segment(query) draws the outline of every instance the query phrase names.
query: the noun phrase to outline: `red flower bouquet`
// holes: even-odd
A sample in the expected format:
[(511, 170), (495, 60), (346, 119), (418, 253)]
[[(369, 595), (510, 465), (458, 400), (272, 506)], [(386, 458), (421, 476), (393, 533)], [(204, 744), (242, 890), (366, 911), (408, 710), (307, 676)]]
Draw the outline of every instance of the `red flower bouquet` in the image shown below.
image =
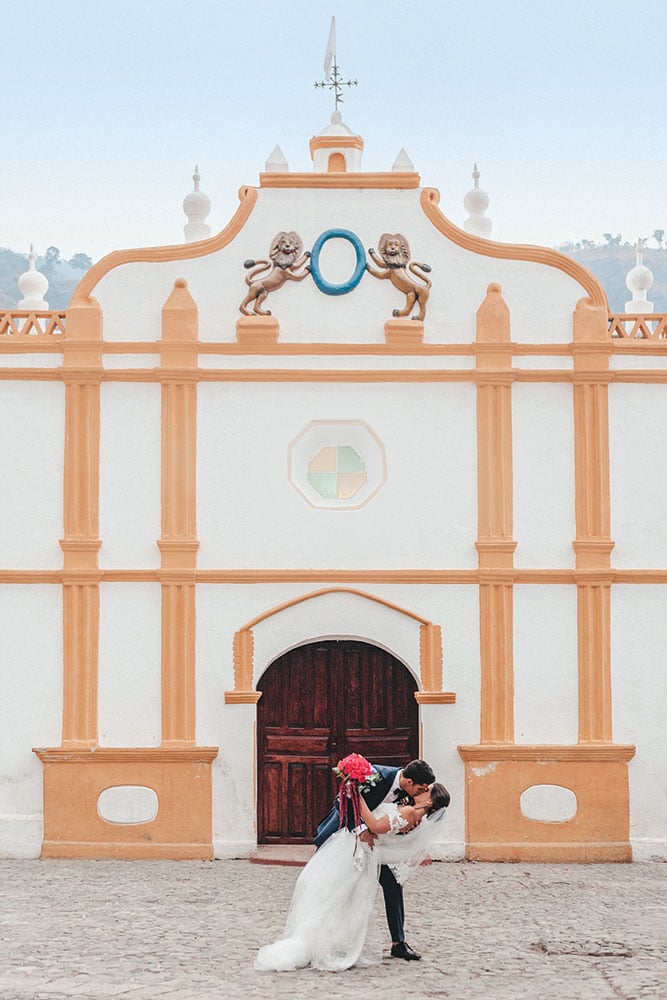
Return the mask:
[(361, 819), (360, 786), (368, 787), (373, 784), (379, 779), (379, 775), (374, 771), (367, 759), (357, 753), (353, 753), (340, 760), (333, 770), (340, 780), (338, 798), (340, 819), (339, 820), (339, 828), (347, 825), (346, 821), (348, 816), (348, 802), (351, 807), (355, 828), (360, 827)]

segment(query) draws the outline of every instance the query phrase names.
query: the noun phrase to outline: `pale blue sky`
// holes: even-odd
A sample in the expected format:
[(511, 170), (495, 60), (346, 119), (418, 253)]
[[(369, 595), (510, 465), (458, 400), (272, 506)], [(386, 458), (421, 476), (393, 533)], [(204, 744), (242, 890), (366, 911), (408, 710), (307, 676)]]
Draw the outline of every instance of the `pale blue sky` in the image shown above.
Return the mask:
[(377, 0), (293, 0), (289, 2), (211, 0), (1, 0), (0, 35), (3, 39), (2, 162), (0, 166), (0, 245), (23, 251), (32, 240), (39, 253), (54, 243), (66, 256), (80, 250), (96, 259), (112, 249), (183, 241), (181, 200), (189, 190), (195, 162), (213, 206), (208, 221), (215, 233), (236, 210), (238, 187), (255, 183), (274, 144), (279, 143), (293, 171), (311, 169), (307, 142), (329, 122), (333, 99), (312, 85), (321, 78), (331, 15), (337, 15), (337, 60), (342, 73), (359, 79), (341, 107), (347, 124), (365, 139), (364, 170), (388, 170), (403, 145), (426, 185), (441, 189), (441, 210), (460, 226), (466, 216), (461, 199), (471, 186), (472, 161), (478, 161), (497, 240), (552, 245), (619, 232), (629, 240), (667, 226), (667, 2), (659, 0), (632, 3), (619, 0), (445, 0), (411, 4)]

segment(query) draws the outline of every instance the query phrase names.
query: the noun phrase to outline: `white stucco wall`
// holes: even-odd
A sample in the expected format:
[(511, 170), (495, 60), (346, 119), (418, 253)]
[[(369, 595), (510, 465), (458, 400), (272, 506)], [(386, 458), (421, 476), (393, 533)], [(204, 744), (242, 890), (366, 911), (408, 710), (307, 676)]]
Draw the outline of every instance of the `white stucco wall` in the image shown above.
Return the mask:
[(647, 569), (667, 567), (667, 471), (664, 429), (667, 425), (667, 393), (664, 385), (623, 383), (610, 385), (610, 458), (611, 536), (616, 543), (612, 554), (613, 565), (618, 568)]
[(664, 587), (653, 585), (616, 586), (612, 587), (612, 650), (613, 718), (615, 742), (637, 745), (636, 756), (629, 762), (630, 794), (630, 834), (635, 860), (667, 859), (667, 728), (665, 724), (665, 707), (667, 699), (667, 592)]
[[(580, 284), (555, 267), (529, 262), (476, 255), (445, 238), (428, 220), (419, 204), (419, 191), (377, 190), (370, 195), (364, 190), (260, 189), (258, 201), (245, 226), (228, 246), (206, 257), (172, 262), (123, 264), (105, 275), (93, 291), (103, 308), (105, 337), (112, 340), (154, 340), (160, 336), (160, 311), (178, 277), (185, 277), (199, 309), (201, 340), (234, 341), (238, 306), (247, 292), (243, 261), (266, 259), (275, 233), (294, 230), (301, 236), (305, 250), (311, 248), (319, 234), (337, 227), (357, 233), (365, 249), (377, 246), (382, 232), (402, 232), (410, 244), (412, 259), (432, 265), (432, 283), (424, 339), (433, 342), (458, 342), (474, 340), (475, 315), (490, 282), (499, 282), (512, 314), (512, 338), (524, 342), (570, 341), (572, 326), (571, 316), (577, 301), (586, 293)], [(380, 281), (367, 274), (351, 294), (332, 297), (320, 292), (310, 278), (300, 283), (289, 282), (272, 296), (268, 306), (280, 320), (282, 340), (297, 342), (321, 340), (380, 343), (384, 340), (383, 325), (394, 307), (402, 308), (401, 295), (386, 281)], [(350, 276), (353, 269), (352, 250), (347, 244), (327, 244), (321, 259), (323, 276), (336, 283)]]
[(98, 714), (99, 740), (101, 746), (159, 746), (161, 733), (161, 597), (159, 584), (125, 583), (101, 583), (100, 588), (100, 624)]
[[(245, 384), (201, 384), (199, 391), (198, 457), (198, 499), (199, 567), (224, 568), (394, 568), (429, 567), (469, 568), (476, 565), (476, 481), (475, 396), (473, 387), (465, 384), (370, 385), (309, 385)], [(385, 445), (388, 482), (366, 506), (357, 510), (311, 509), (288, 481), (288, 446), (312, 420), (364, 420)]]
[(62, 722), (62, 606), (61, 588), (56, 585), (35, 584), (5, 585), (0, 587), (0, 675), (2, 679), (2, 696), (0, 700), (0, 857), (35, 858), (40, 856), (43, 834), (42, 764), (31, 748), (60, 745)]
[(514, 684), (515, 738), (517, 743), (535, 743), (576, 744), (578, 737), (577, 597), (575, 586), (551, 585), (547, 586), (519, 585), (514, 588)]
[(156, 543), (161, 533), (160, 515), (161, 411), (160, 386), (156, 384), (109, 382), (101, 386), (100, 475), (100, 536), (102, 543), (98, 561), (103, 568), (154, 568), (160, 565), (160, 553)]
[(535, 568), (570, 568), (575, 564), (572, 542), (576, 535), (574, 501), (574, 438), (572, 388), (568, 384), (546, 383), (514, 383), (512, 390), (514, 503), (514, 537), (517, 542), (514, 565)]
[[(0, 381), (0, 511), (0, 569), (53, 569), (62, 566), (62, 553), (59, 543), (63, 530), (64, 385), (57, 382), (13, 381)], [(11, 356), (5, 359), (11, 368)]]

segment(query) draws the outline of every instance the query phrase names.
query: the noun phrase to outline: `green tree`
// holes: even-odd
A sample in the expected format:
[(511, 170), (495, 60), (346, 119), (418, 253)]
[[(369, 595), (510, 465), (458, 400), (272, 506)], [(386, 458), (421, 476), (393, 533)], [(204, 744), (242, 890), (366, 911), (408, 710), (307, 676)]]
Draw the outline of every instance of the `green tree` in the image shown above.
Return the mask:
[(73, 255), (73, 257), (67, 262), (73, 268), (85, 272), (92, 266), (92, 259), (85, 253), (80, 252)]
[(660, 247), (662, 247), (665, 235), (665, 231), (661, 229), (657, 229), (652, 233), (653, 237)]

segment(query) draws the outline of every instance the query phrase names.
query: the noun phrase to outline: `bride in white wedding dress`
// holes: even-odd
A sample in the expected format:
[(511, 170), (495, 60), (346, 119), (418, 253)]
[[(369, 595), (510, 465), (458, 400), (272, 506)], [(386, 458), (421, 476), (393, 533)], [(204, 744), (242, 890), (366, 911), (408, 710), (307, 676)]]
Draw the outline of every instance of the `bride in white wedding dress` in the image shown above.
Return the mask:
[(295, 887), (284, 931), (280, 939), (259, 949), (254, 968), (263, 971), (289, 971), (308, 966), (327, 971), (341, 971), (352, 966), (378, 964), (381, 960), (381, 944), (373, 940), (372, 927), (380, 864), (389, 865), (399, 883), (404, 883), (425, 857), (430, 843), (438, 831), (438, 821), (443, 818), (449, 795), (443, 785), (435, 782), (428, 791), (416, 797), (413, 807), (384, 803), (371, 812), (361, 799), (361, 817), (368, 830), (377, 837), (372, 848), (345, 827), (332, 835), (314, 855), (300, 874)]

